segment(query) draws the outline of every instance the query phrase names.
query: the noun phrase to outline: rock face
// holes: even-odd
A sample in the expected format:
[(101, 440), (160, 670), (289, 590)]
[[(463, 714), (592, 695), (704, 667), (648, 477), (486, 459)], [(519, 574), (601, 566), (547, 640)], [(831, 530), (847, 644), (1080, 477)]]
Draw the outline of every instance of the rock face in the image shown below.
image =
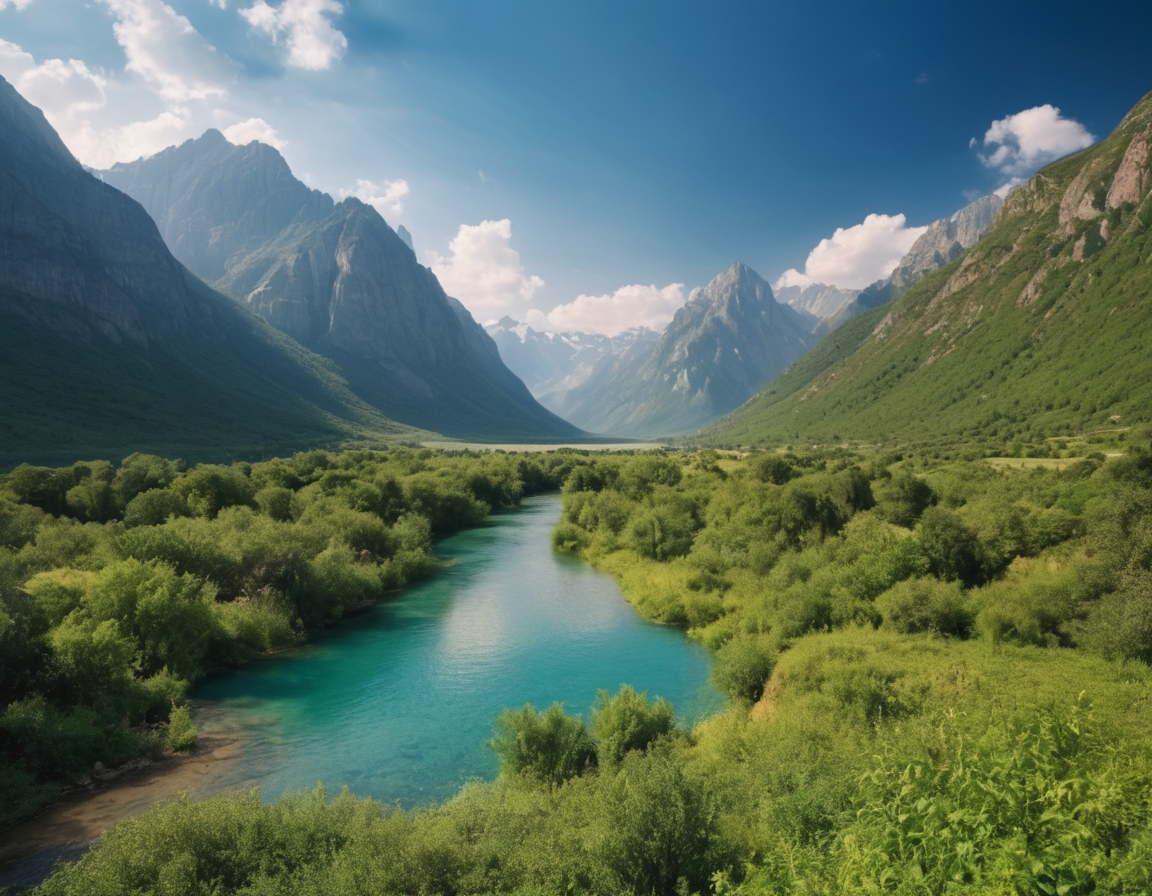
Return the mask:
[(803, 311), (820, 319), (831, 317), (855, 299), (861, 290), (845, 289), (820, 283), (814, 283), (807, 286), (788, 286), (775, 290), (775, 298), (780, 302), (785, 303), (798, 310)]
[(146, 159), (112, 168), (101, 176), (139, 200), (154, 218), (174, 254), (213, 285), (303, 345), (337, 362), (354, 392), (394, 419), (449, 435), (478, 438), (546, 440), (579, 437), (579, 431), (541, 406), (503, 363), (495, 344), (461, 305), (446, 295), (434, 275), (418, 263), (410, 246), (369, 206), (352, 197), (339, 203), (297, 181), (276, 149), (256, 142), (240, 147), (229, 144), (218, 131), (209, 131), (203, 136)]
[(285, 339), (190, 274), (168, 251), (152, 219), (137, 202), (91, 175), (74, 159), (40, 112), (0, 78), (0, 373), (5, 386), (0, 397), (0, 454), (5, 460), (44, 458), (72, 450), (120, 457), (141, 445), (172, 446), (193, 456), (213, 445), (239, 451), (258, 443), (302, 446), (302, 440), (336, 440), (351, 433), (353, 421), (386, 428), (391, 425), (344, 390), (318, 359)]
[(0, 292), (8, 309), (60, 334), (84, 340), (97, 337), (143, 345), (158, 336), (196, 336), (208, 338), (220, 336), (211, 305), (189, 285), (187, 274), (166, 249), (153, 223), (135, 201), (89, 175), (72, 156), (38, 109), (27, 103), (7, 82), (0, 78)]
[(859, 295), (821, 323), (817, 332), (822, 336), (859, 314), (898, 298), (926, 275), (949, 264), (977, 243), (991, 229), (996, 213), (1003, 204), (1004, 199), (994, 194), (976, 200), (958, 211), (952, 217), (934, 221), (912, 246), (889, 277), (872, 284), (861, 291)]
[(568, 397), (567, 418), (588, 430), (637, 437), (680, 434), (698, 429), (742, 404), (761, 386), (807, 350), (814, 342), (811, 331), (816, 318), (776, 302), (769, 284), (743, 263), (737, 262), (702, 289), (696, 291), (651, 348), (636, 346), (632, 351), (610, 358)]
[(612, 337), (606, 335), (575, 332), (548, 334), (507, 317), (484, 328), (496, 343), (505, 364), (519, 377), (542, 404), (561, 416), (566, 416), (569, 393), (586, 382), (606, 357), (619, 357), (638, 345), (652, 346), (660, 335), (647, 328), (634, 328)]

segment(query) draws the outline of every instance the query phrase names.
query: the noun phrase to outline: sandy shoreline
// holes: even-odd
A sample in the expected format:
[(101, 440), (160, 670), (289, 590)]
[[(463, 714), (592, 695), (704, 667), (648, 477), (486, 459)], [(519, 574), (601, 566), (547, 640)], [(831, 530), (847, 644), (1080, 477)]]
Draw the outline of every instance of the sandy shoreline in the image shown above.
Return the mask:
[(0, 887), (33, 887), (48, 876), (59, 861), (71, 861), (80, 857), (95, 840), (121, 820), (139, 815), (156, 802), (185, 793), (194, 797), (206, 797), (220, 791), (217, 781), (226, 766), (241, 755), (242, 737), (239, 732), (216, 732), (200, 735), (196, 752), (187, 756), (173, 755), (121, 774), (113, 779), (70, 791), (38, 815), (0, 832)]

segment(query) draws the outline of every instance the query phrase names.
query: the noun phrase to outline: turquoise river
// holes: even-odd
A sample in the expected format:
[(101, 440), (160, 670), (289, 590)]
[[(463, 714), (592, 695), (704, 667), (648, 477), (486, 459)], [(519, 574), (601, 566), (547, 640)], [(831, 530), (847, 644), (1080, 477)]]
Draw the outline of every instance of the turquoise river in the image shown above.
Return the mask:
[(599, 688), (614, 691), (623, 683), (673, 701), (681, 723), (689, 724), (719, 709), (723, 698), (707, 683), (711, 660), (706, 650), (676, 629), (644, 622), (625, 600), (612, 578), (575, 557), (552, 550), (550, 536), (561, 510), (558, 494), (527, 499), (520, 509), (491, 517), (490, 524), (439, 542), (436, 553), (452, 565), (395, 598), (348, 619), (306, 647), (212, 677), (198, 688), (193, 712), (202, 731), (243, 731), (241, 758), (230, 764), (215, 788), (259, 785), (266, 800), (323, 782), (331, 794), (346, 784), (353, 792), (409, 807), (449, 798), (468, 778), (495, 776), (498, 762), (486, 745), (500, 711), (530, 702), (541, 709), (559, 700), (569, 712), (587, 716)]

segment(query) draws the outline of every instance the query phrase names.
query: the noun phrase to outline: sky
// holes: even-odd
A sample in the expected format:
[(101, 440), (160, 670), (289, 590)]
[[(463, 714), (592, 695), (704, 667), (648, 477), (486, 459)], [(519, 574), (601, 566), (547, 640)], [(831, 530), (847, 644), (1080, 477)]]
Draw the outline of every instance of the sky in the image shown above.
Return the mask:
[(1023, 181), (1041, 165), (1102, 139), (1152, 86), (1152, 2), (969, 1), (961, 4), (848, 0), (750, 2), (647, 0), (0, 0), (0, 73), (45, 113), (77, 158), (95, 169), (138, 158), (217, 127), (236, 144), (258, 138), (279, 148), (299, 178), (337, 198), (357, 196), (412, 233), (418, 256), (482, 323), (508, 314), (542, 329), (616, 333), (632, 325), (662, 328), (691, 293), (739, 258), (778, 286), (816, 281), (857, 289), (888, 273), (926, 225), (978, 197)]

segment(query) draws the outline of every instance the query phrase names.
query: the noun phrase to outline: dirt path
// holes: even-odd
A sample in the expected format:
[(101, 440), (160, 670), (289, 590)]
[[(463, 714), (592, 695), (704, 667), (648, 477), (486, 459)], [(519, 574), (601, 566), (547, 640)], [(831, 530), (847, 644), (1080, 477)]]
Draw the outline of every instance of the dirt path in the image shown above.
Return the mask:
[(0, 887), (32, 887), (45, 879), (59, 861), (74, 861), (102, 834), (121, 820), (141, 814), (153, 803), (185, 792), (194, 797), (206, 797), (220, 790), (214, 785), (225, 765), (236, 759), (242, 750), (239, 734), (209, 734), (200, 736), (196, 752), (188, 756), (173, 756), (124, 773), (113, 779), (68, 792), (56, 803), (37, 816), (0, 832)]

